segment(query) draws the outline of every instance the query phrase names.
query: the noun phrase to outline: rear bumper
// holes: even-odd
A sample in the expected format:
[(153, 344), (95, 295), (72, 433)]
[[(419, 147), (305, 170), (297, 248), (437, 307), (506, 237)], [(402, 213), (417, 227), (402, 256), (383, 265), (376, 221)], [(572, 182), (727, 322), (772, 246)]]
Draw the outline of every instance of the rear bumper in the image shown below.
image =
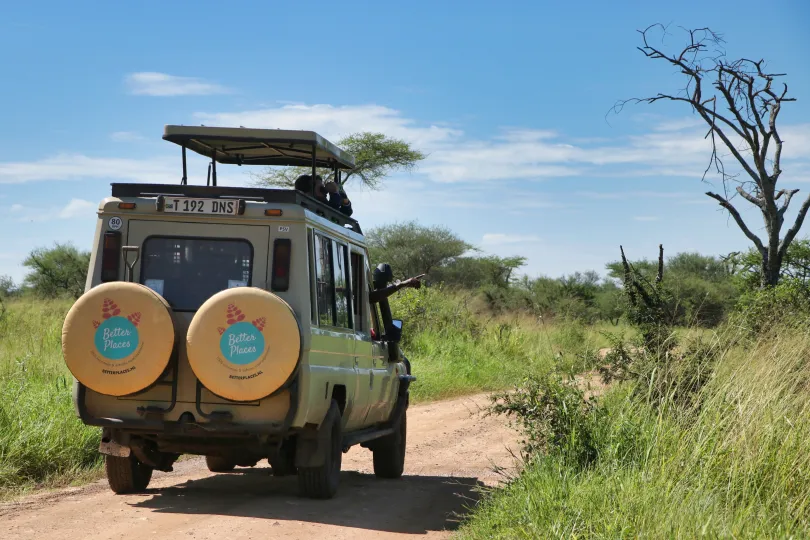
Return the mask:
[(229, 437), (282, 436), (287, 434), (297, 411), (298, 395), (298, 385), (296, 379), (287, 388), (290, 398), (289, 407), (283, 422), (268, 422), (264, 424), (241, 424), (232, 422), (232, 415), (226, 411), (204, 412), (201, 407), (199, 387), (197, 394), (196, 409), (200, 420), (180, 421), (168, 421), (162, 419), (163, 414), (174, 408), (175, 401), (166, 409), (139, 409), (138, 413), (142, 415), (141, 419), (99, 417), (92, 415), (88, 410), (86, 404), (87, 388), (77, 381), (74, 385), (74, 402), (78, 416), (85, 425), (101, 427), (120, 432), (126, 432), (134, 434), (153, 435), (169, 438), (204, 437)]

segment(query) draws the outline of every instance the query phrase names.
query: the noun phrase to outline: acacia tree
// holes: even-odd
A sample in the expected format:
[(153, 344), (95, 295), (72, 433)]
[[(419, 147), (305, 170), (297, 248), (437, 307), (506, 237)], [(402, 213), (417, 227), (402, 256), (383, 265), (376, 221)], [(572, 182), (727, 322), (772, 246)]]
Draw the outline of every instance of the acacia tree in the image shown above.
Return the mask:
[[(407, 142), (399, 139), (388, 137), (381, 133), (361, 132), (344, 137), (337, 142), (337, 146), (355, 157), (355, 168), (342, 174), (342, 184), (344, 185), (353, 178), (357, 178), (366, 188), (379, 189), (384, 178), (391, 173), (399, 171), (411, 171), (416, 167), (417, 163), (425, 158), (425, 154), (415, 149)], [(256, 184), (287, 187), (293, 186), (296, 178), (303, 174), (310, 174), (311, 167), (284, 167), (282, 168), (269, 168), (255, 178)], [(318, 172), (324, 177), (332, 173), (324, 168)]]
[(53, 248), (37, 248), (31, 251), (23, 263), (30, 271), (25, 278), (24, 284), (32, 290), (37, 295), (50, 298), (65, 296), (77, 299), (84, 291), (90, 259), (90, 253), (86, 251), (80, 251), (70, 244), (55, 244)]
[(409, 277), (424, 273), (430, 275), (432, 271), (457, 259), (467, 252), (473, 250), (472, 246), (464, 241), (445, 226), (424, 226), (414, 221), (402, 223), (394, 223), (376, 227), (366, 232), (366, 239), (372, 264), (383, 262), (390, 263), (396, 278)]
[[(677, 93), (659, 93), (653, 96), (620, 101), (614, 108), (617, 112), (627, 103), (655, 103), (659, 101), (672, 101), (687, 104), (708, 126), (706, 137), (711, 140), (712, 150), (703, 180), (713, 168), (722, 179), (723, 194), (707, 191), (706, 195), (717, 201), (730, 215), (761, 256), (760, 287), (777, 285), (785, 253), (801, 227), (810, 206), (810, 196), (803, 202), (791, 227), (781, 236), (786, 212), (798, 189), (777, 189), (777, 183), (783, 171), (781, 164), (783, 141), (776, 124), (784, 102), (796, 101), (788, 95), (788, 85), (776, 81), (785, 74), (768, 72), (764, 61), (744, 58), (732, 60), (726, 57), (722, 37), (708, 28), (685, 30), (689, 41), (682, 49), (669, 53), (651, 44), (650, 32), (654, 30), (667, 31), (666, 27), (657, 23), (640, 32), (644, 45), (638, 48), (646, 57), (674, 67), (685, 77), (686, 85)], [(732, 202), (735, 193), (760, 210), (765, 226), (765, 238), (760, 238), (750, 229)], [(743, 172), (737, 173), (737, 168), (727, 170), (723, 160), (730, 155)]]

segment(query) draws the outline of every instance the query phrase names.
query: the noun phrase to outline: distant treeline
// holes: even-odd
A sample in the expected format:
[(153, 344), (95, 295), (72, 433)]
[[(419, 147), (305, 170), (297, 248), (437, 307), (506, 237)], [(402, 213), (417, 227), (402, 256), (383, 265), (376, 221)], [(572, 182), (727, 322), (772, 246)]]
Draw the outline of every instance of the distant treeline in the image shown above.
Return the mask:
[[(621, 286), (622, 266), (618, 259), (606, 264), (604, 276), (591, 270), (558, 277), (530, 277), (519, 274), (527, 259), (521, 256), (505, 257), (485, 255), (445, 226), (422, 226), (415, 221), (386, 225), (368, 230), (367, 237), (371, 260), (375, 265), (380, 262), (390, 263), (397, 279), (425, 273), (428, 285), (443, 284), (445, 288), (474, 293), (485, 308), (495, 313), (518, 311), (549, 319), (559, 318), (584, 322), (610, 321), (616, 324), (626, 315), (627, 307)], [(759, 254), (752, 250), (719, 257), (690, 253), (680, 253), (665, 257), (664, 278), (671, 295), (671, 304), (667, 308), (677, 325), (712, 327), (718, 325), (740, 301), (749, 302), (752, 294), (759, 288)], [(47, 298), (65, 297), (78, 298), (84, 290), (90, 254), (65, 244), (57, 244), (51, 248), (37, 248), (22, 262), (29, 270), (24, 282), (16, 284), (8, 276), (0, 276), (0, 298), (18, 295), (29, 295)], [(796, 294), (809, 296), (807, 282), (810, 277), (810, 240), (795, 240), (784, 259), (781, 283)], [(658, 269), (658, 260), (642, 259), (630, 262), (640, 275), (653, 279)]]

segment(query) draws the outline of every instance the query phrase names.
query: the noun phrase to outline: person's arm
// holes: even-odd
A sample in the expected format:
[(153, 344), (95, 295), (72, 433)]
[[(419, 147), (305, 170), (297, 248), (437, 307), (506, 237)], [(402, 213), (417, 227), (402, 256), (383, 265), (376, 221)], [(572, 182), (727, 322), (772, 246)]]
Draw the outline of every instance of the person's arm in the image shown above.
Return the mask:
[(383, 288), (374, 290), (369, 293), (369, 303), (377, 303), (389, 297), (399, 290), (406, 287), (411, 287), (417, 289), (421, 287), (421, 278), (425, 274), (395, 283)]

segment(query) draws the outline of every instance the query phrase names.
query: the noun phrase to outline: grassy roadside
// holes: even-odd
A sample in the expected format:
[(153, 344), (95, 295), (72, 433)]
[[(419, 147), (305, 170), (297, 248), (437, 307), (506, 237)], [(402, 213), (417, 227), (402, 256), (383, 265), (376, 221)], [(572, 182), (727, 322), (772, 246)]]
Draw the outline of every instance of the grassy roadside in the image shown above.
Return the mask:
[(616, 332), (617, 328), (609, 324), (586, 326), (576, 323), (547, 323), (520, 315), (503, 315), (495, 316), (475, 313), (469, 304), (474, 304), (474, 298), (444, 293), (438, 288), (402, 292), (392, 302), (392, 312), (405, 321), (405, 333), (402, 347), (411, 362), (418, 380), (411, 390), (413, 399), (417, 402), (448, 398), (477, 392), (498, 390), (511, 386), (526, 375), (547, 373), (553, 370), (576, 374), (592, 367), (597, 351), (609, 344), (603, 334), (609, 331)]
[(721, 350), (714, 374), (692, 407), (675, 410), (673, 404), (656, 405), (634, 396), (630, 384), (616, 385), (599, 403), (599, 413), (582, 417), (577, 436), (587, 434), (596, 454), (586, 465), (569, 458), (564, 451), (551, 450), (535, 457), (520, 476), (488, 497), (458, 534), (462, 538), (539, 538), (562, 537), (594, 538), (667, 537), (691, 538), (699, 536), (745, 538), (810, 536), (810, 456), (806, 450), (810, 429), (810, 337), (806, 333), (785, 331), (766, 341)]
[(83, 426), (74, 415), (71, 399), (71, 377), (61, 358), (61, 326), (70, 303), (65, 301), (24, 300), (9, 303), (7, 312), (0, 320), (0, 434), (0, 501), (34, 488), (66, 485), (78, 480), (93, 477), (100, 464), (97, 452), (100, 431)]
[[(100, 431), (82, 425), (74, 415), (71, 399), (71, 378), (61, 358), (61, 325), (71, 303), (64, 301), (43, 301), (27, 299), (8, 303), (8, 312), (0, 321), (0, 488), (0, 501), (34, 489), (66, 485), (99, 476), (101, 461), (97, 453)], [(605, 343), (598, 327), (587, 328), (577, 324), (550, 324), (512, 317), (486, 317), (476, 314), (466, 305), (467, 299), (434, 289), (397, 294), (392, 310), (406, 321), (405, 340), (402, 344), (419, 379), (412, 389), (414, 403), (507, 387), (526, 374), (561, 368), (576, 372), (587, 364), (589, 356)]]

